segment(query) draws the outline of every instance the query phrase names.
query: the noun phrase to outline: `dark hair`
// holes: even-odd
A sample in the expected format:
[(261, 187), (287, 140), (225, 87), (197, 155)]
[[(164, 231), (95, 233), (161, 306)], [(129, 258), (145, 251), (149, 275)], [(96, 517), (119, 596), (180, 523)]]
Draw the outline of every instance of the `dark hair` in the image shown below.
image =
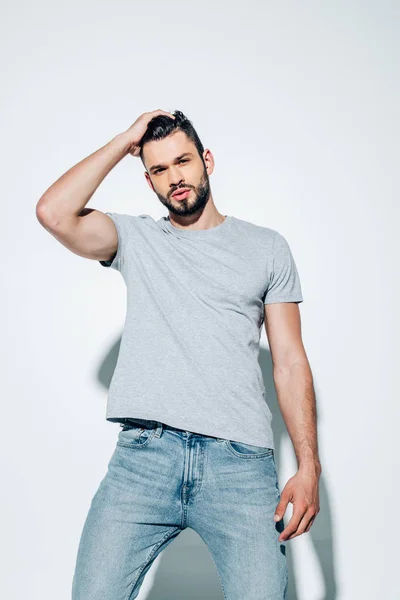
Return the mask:
[(202, 154), (205, 151), (203, 145), (199, 137), (190, 120), (180, 111), (177, 110), (172, 113), (175, 117), (175, 119), (165, 115), (158, 115), (152, 118), (148, 124), (147, 129), (140, 142), (140, 157), (144, 165), (143, 154), (143, 146), (148, 142), (156, 140), (160, 140), (165, 138), (178, 130), (183, 131), (187, 136), (194, 143), (204, 164), (204, 160)]

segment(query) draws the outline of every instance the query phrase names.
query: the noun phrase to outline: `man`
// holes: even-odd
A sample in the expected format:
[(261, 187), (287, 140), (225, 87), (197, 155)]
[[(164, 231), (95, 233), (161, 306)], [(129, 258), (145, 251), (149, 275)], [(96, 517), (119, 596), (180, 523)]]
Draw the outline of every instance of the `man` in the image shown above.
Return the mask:
[[(206, 543), (216, 565), (225, 599), (234, 600), (278, 600), (286, 597), (287, 571), (284, 543), (309, 530), (319, 509), (318, 483), (321, 472), (317, 443), (315, 398), (311, 372), (301, 338), (299, 303), (303, 301), (298, 272), (287, 240), (277, 231), (217, 212), (208, 180), (214, 169), (213, 153), (203, 146), (191, 122), (179, 110), (172, 114), (160, 109), (143, 115), (126, 131), (69, 170), (47, 190), (37, 204), (37, 219), (55, 238), (73, 252), (121, 272), (127, 287), (127, 314), (116, 368), (110, 385), (106, 419), (122, 424), (107, 472), (92, 501), (80, 541), (73, 583), (73, 600), (130, 600), (137, 597), (145, 575), (158, 554), (186, 527), (194, 528)], [(109, 171), (127, 154), (142, 158), (147, 182), (170, 214), (156, 221), (148, 214), (105, 213), (84, 207)], [(261, 327), (264, 322), (272, 356), (274, 380), (279, 403), (296, 455), (299, 469), (279, 494), (271, 420), (258, 358)], [(289, 502), (293, 503), (293, 515), (285, 529), (282, 519)]]

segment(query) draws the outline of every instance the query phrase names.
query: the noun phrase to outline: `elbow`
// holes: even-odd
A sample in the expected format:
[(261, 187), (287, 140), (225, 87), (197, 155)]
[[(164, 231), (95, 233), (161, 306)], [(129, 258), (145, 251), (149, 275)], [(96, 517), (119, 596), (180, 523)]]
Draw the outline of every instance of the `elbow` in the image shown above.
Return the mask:
[(41, 198), (38, 203), (36, 205), (36, 217), (38, 220), (38, 221), (42, 223), (45, 218), (45, 204)]
[(42, 226), (43, 225), (47, 222), (48, 218), (48, 213), (47, 211), (45, 202), (41, 198), (38, 203), (36, 205), (36, 217)]
[(47, 199), (43, 195), (36, 205), (36, 217), (40, 224), (47, 229), (54, 229), (57, 225), (57, 221), (54, 217), (48, 203)]

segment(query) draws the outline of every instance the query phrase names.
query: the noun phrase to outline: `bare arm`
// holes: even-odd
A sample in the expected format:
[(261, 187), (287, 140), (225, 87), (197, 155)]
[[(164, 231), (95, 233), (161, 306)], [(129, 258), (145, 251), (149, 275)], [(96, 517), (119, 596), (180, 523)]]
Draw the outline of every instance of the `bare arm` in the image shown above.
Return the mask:
[(42, 196), (37, 204), (36, 211), (39, 220), (45, 220), (47, 224), (56, 227), (64, 221), (79, 216), (81, 212), (106, 176), (112, 169), (129, 151), (129, 143), (124, 134), (119, 134), (104, 146), (81, 161), (71, 168), (52, 184)]
[(322, 471), (318, 453), (315, 394), (312, 375), (301, 337), (300, 311), (297, 302), (280, 302), (265, 305), (265, 326), (272, 356), (274, 381), (280, 409), (293, 444), (298, 463), (298, 471), (285, 485), (275, 512), (275, 520), (280, 522), (290, 501), (294, 505), (293, 514), (289, 522), (279, 536), (279, 541), (287, 541), (309, 530), (320, 509), (319, 500), (319, 479)]
[(81, 256), (97, 260), (108, 260), (117, 252), (118, 238), (114, 223), (104, 212), (84, 208), (104, 178), (121, 159), (128, 154), (129, 147), (128, 140), (121, 133), (104, 146), (71, 168), (54, 183), (49, 188), (38, 202), (36, 209), (37, 218), (46, 230), (71, 251)]
[(273, 365), (273, 377), (280, 409), (293, 444), (299, 467), (306, 465), (314, 466), (316, 470), (320, 470), (320, 463), (318, 455), (316, 408), (312, 374), (302, 341), (300, 315), (298, 304), (291, 302), (283, 302), (265, 305), (265, 327), (270, 347)]
[(159, 109), (158, 110), (142, 114), (129, 129), (123, 133), (116, 136), (104, 146), (81, 161), (66, 172), (48, 188), (36, 205), (36, 215), (41, 225), (61, 243), (73, 252), (84, 257), (96, 260), (109, 260), (116, 253), (118, 244), (118, 237), (116, 228), (111, 218), (98, 210), (85, 208), (91, 197), (109, 172), (127, 155), (139, 156), (140, 142), (151, 119), (159, 114), (163, 114), (175, 118), (171, 114)]

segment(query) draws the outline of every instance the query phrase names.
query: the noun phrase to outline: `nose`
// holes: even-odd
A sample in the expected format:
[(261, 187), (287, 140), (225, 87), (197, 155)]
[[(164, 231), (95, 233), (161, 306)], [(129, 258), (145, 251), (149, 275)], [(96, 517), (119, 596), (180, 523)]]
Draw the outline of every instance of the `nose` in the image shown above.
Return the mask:
[(171, 190), (171, 194), (178, 187), (185, 182), (182, 174), (179, 169), (180, 168), (175, 168), (171, 167), (169, 173), (169, 183)]

